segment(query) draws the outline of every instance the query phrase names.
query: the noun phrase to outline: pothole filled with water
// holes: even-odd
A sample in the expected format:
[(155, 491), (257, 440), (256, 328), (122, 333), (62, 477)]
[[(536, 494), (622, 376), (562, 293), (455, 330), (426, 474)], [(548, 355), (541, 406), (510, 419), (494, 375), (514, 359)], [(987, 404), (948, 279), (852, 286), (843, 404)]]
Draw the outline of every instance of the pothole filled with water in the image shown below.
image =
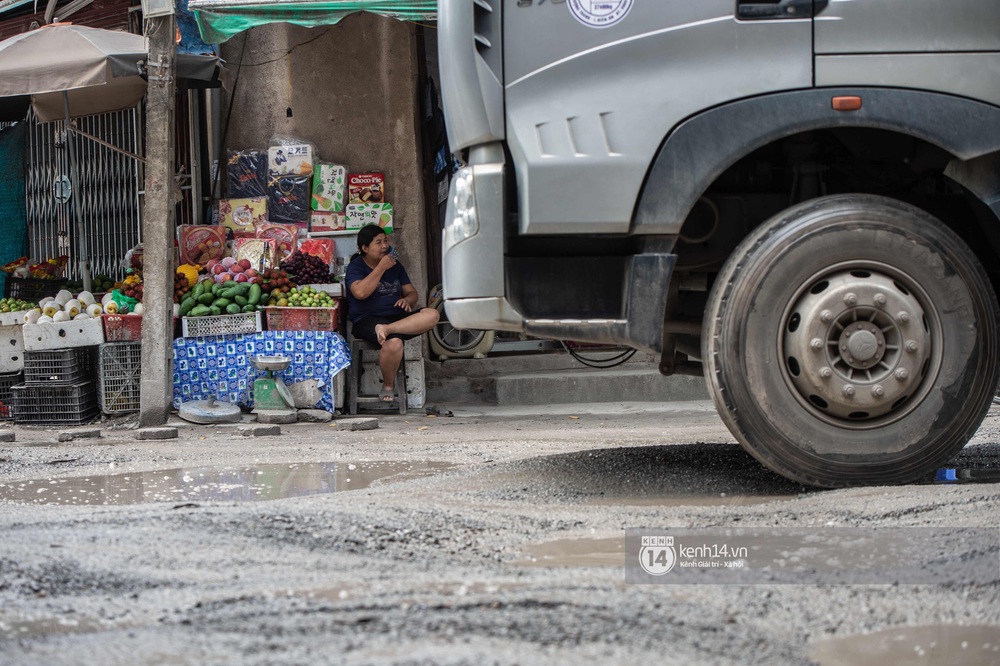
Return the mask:
[(957, 625), (933, 625), (925, 626), (893, 628), (865, 635), (852, 635), (816, 641), (809, 654), (810, 659), (822, 666), (882, 666), (889, 663), (897, 666), (947, 664), (951, 666), (975, 666), (1000, 665), (1000, 626), (982, 625), (961, 626)]
[(89, 476), (35, 480), (0, 485), (0, 500), (34, 504), (96, 505), (207, 501), (246, 502), (265, 501), (362, 489), (382, 480), (402, 481), (442, 472), (456, 467), (453, 463), (426, 461), (373, 461), (369, 462), (340, 462), (269, 464), (183, 468)]

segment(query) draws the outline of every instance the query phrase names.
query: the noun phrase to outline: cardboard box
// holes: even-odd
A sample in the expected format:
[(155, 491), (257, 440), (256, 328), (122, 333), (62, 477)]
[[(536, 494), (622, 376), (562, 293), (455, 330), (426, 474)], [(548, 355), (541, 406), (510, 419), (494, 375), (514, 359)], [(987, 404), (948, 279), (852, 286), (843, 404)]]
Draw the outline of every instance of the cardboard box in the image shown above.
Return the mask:
[(311, 144), (288, 144), (268, 147), (268, 169), (271, 175), (294, 175), (307, 176), (312, 174), (314, 166), (312, 148)]
[(359, 229), (370, 224), (376, 224), (384, 229), (388, 233), (392, 233), (393, 217), (393, 207), (391, 203), (370, 203), (366, 204), (347, 204), (347, 229)]
[(313, 180), (313, 189), (311, 203), (311, 209), (315, 211), (344, 212), (347, 178), (347, 170), (345, 166), (327, 163), (318, 163), (316, 168)]
[(366, 173), (348, 174), (348, 203), (353, 204), (382, 203), (386, 201), (385, 178), (382, 172), (370, 172)]
[(311, 232), (319, 232), (340, 231), (346, 229), (346, 214), (320, 211), (311, 211), (309, 230)]
[(219, 199), (219, 214), (223, 225), (233, 233), (233, 237), (253, 237), (257, 226), (268, 221), (267, 214), (267, 198), (260, 198), (238, 199)]

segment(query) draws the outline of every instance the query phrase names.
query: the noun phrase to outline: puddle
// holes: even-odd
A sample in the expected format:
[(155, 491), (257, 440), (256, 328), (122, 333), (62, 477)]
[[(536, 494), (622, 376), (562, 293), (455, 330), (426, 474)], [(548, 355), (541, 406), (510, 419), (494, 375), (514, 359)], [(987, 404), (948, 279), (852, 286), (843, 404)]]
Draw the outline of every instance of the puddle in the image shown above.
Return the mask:
[(695, 494), (689, 495), (678, 494), (623, 497), (602, 497), (585, 503), (590, 505), (611, 506), (645, 506), (668, 507), (699, 506), (729, 506), (736, 507), (799, 499), (799, 495), (777, 494), (772, 495), (760, 494), (745, 495), (721, 493), (717, 495), (699, 495)]
[(947, 484), (995, 483), (1000, 483), (1000, 469), (947, 468), (941, 468), (935, 473), (933, 478), (924, 483)]
[(525, 547), (526, 559), (514, 563), (523, 566), (558, 567), (621, 567), (626, 563), (625, 542), (624, 538), (601, 538), (585, 539), (562, 539)]
[(98, 631), (107, 627), (100, 621), (84, 617), (71, 616), (56, 617), (28, 620), (8, 620), (0, 619), (0, 639), (6, 640), (60, 634), (86, 633)]
[(866, 635), (854, 635), (819, 641), (814, 644), (809, 654), (810, 658), (821, 666), (883, 666), (890, 663), (895, 666), (926, 665), (973, 666), (1000, 665), (1000, 626), (977, 625), (971, 626), (945, 625), (894, 628)]
[(429, 475), (453, 468), (454, 463), (401, 461), (373, 461), (361, 463), (337, 462), (189, 468), (28, 481), (19, 483), (0, 484), (0, 499), (29, 504), (96, 505), (166, 502), (220, 501), (255, 502), (362, 489), (381, 479), (406, 480)]

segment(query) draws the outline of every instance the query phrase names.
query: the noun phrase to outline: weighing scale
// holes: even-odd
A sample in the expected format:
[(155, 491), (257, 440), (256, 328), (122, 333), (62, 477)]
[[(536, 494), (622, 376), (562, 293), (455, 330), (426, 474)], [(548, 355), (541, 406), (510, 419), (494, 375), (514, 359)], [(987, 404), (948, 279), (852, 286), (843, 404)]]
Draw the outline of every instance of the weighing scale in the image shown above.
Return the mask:
[(265, 372), (265, 376), (255, 379), (253, 389), (254, 408), (251, 413), (271, 412), (269, 413), (295, 411), (294, 399), (281, 378), (274, 375), (275, 371), (281, 372), (287, 369), (291, 363), (291, 357), (274, 355), (276, 356), (254, 356), (249, 359), (252, 366)]

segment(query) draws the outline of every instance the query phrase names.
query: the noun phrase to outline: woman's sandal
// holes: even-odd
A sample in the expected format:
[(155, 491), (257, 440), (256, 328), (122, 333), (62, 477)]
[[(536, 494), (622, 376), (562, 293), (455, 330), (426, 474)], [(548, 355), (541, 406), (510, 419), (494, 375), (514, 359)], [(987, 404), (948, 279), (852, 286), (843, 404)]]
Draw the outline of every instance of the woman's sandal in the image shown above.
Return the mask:
[(379, 397), (380, 401), (386, 403), (390, 403), (394, 401), (394, 389), (388, 388), (383, 387), (380, 392)]

